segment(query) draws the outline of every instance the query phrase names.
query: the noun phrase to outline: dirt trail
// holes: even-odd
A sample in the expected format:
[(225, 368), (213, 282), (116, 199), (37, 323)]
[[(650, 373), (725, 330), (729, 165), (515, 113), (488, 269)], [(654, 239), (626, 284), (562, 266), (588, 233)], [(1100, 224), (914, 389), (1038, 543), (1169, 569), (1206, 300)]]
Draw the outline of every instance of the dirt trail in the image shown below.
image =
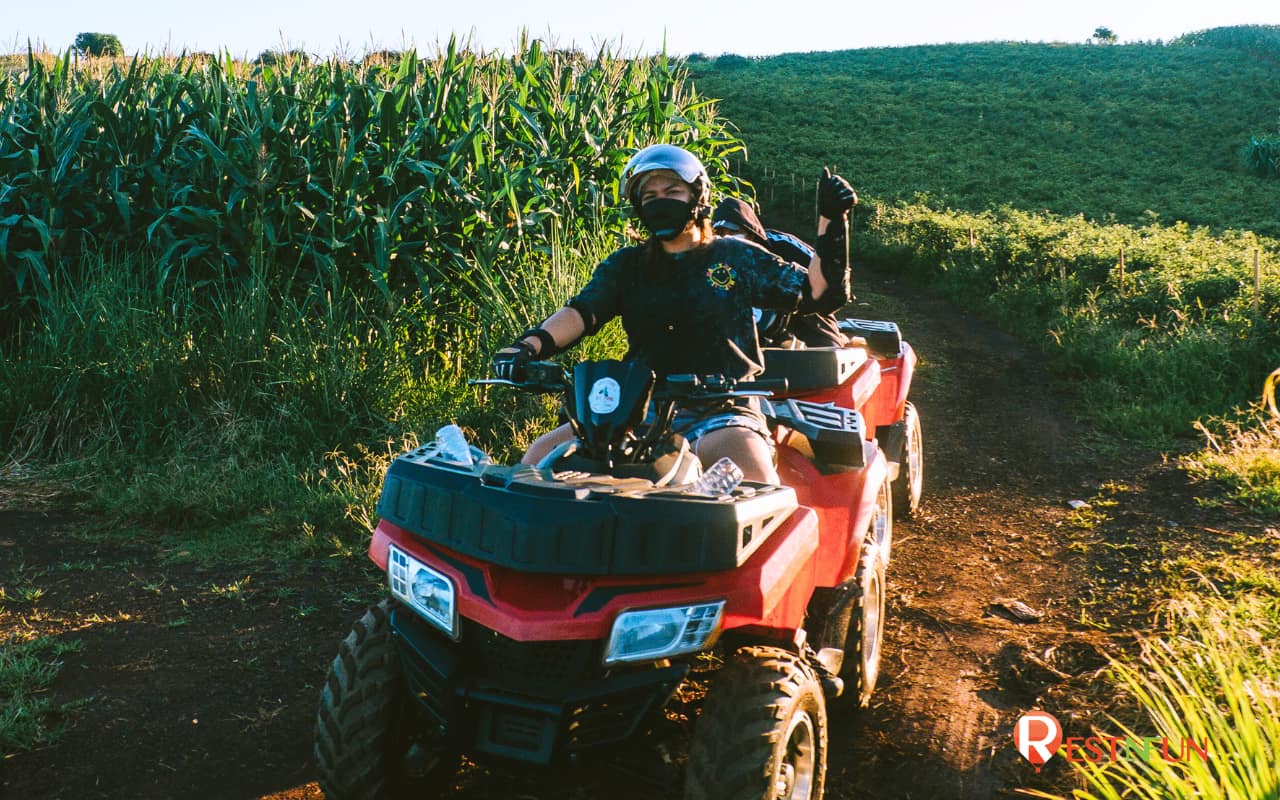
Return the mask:
[[(1013, 720), (1036, 700), (1025, 656), (1090, 639), (1089, 629), (1073, 624), (1088, 567), (1064, 529), (1067, 500), (1091, 498), (1103, 480), (1128, 480), (1146, 465), (1099, 464), (1032, 356), (1010, 339), (943, 303), (915, 296), (888, 277), (862, 277), (864, 293), (877, 300), (860, 314), (897, 319), (923, 359), (914, 396), (924, 419), (927, 501), (918, 518), (898, 521), (889, 578), (891, 604), (882, 688), (869, 711), (833, 720), (828, 795), (832, 798), (991, 798), (1039, 781), (1015, 754), (1010, 735)], [(338, 643), (376, 588), (377, 577), (361, 564), (320, 564), (284, 573), (265, 563), (205, 569), (163, 561), (155, 545), (123, 548), (73, 537), (67, 518), (4, 495), (0, 486), (0, 585), (39, 587), (43, 593), (32, 602), (0, 604), (0, 634), (33, 628), (81, 645), (69, 654), (51, 695), (59, 702), (85, 700), (59, 743), (0, 762), (0, 798), (319, 798), (310, 761), (311, 728), (318, 688)], [(656, 758), (548, 778), (473, 771), (464, 776), (459, 797), (654, 798), (669, 794), (678, 772), (655, 770)], [(1046, 614), (1039, 623), (1021, 624), (991, 605), (998, 598), (1015, 598)]]
[[(830, 795), (835, 798), (988, 798), (1035, 781), (1012, 749), (1012, 722), (1035, 700), (1006, 678), (1026, 654), (1085, 635), (1068, 629), (1081, 584), (1082, 560), (1067, 550), (1071, 538), (1063, 531), (1067, 500), (1092, 497), (1102, 473), (1038, 363), (1039, 359), (1015, 341), (946, 304), (924, 298), (908, 298), (893, 284), (881, 288), (898, 296), (908, 309), (903, 331), (924, 358), (914, 396), (925, 425), (927, 502), (915, 519), (897, 521), (889, 582), (891, 607), (886, 655), (890, 658), (883, 687), (868, 714), (835, 728)], [(1019, 600), (1045, 615), (1038, 623), (1020, 623), (993, 603), (1005, 599)]]

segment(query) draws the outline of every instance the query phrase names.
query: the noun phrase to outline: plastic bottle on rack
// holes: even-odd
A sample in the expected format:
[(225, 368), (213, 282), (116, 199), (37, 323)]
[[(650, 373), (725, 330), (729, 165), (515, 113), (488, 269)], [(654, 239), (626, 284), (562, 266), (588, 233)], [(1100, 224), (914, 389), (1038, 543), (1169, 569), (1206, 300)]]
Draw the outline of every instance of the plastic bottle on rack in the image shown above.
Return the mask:
[(462, 430), (455, 424), (450, 424), (440, 428), (436, 433), (435, 443), (438, 456), (443, 460), (467, 466), (473, 465), (474, 461), (470, 446)]
[(690, 485), (689, 493), (712, 497), (720, 497), (730, 493), (741, 484), (744, 476), (742, 471), (734, 461), (726, 456), (718, 460)]

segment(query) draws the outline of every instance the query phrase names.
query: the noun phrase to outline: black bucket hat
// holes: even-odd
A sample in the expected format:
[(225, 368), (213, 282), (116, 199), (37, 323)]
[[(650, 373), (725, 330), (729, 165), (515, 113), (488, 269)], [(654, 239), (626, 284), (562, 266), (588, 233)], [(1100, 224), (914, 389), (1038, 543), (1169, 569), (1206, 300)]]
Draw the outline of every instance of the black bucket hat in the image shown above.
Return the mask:
[(713, 229), (724, 235), (732, 235), (743, 233), (758, 244), (766, 241), (765, 229), (750, 205), (738, 198), (726, 197), (717, 206), (712, 215)]

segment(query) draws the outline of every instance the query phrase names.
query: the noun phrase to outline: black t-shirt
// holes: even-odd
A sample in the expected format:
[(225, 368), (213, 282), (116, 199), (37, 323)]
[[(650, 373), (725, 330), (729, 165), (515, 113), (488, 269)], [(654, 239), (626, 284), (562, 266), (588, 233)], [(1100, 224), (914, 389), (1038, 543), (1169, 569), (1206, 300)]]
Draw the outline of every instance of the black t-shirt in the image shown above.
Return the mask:
[(619, 249), (596, 268), (592, 280), (567, 304), (580, 312), (592, 332), (619, 315), (631, 345), (626, 358), (642, 360), (660, 376), (679, 373), (721, 374), (740, 379), (761, 373), (763, 368), (752, 307), (793, 311), (802, 299), (807, 278), (804, 270), (747, 241), (717, 236), (710, 244), (672, 255), (659, 250), (650, 264), (650, 249), (643, 245)]

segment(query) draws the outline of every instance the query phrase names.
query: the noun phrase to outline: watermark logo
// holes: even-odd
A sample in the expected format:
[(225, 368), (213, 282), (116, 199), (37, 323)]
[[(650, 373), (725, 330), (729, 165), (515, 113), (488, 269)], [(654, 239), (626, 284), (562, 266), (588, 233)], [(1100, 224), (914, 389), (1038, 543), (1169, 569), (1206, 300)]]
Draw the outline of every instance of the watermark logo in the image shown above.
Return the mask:
[(1200, 741), (1187, 737), (1172, 739), (1166, 736), (1138, 738), (1100, 735), (1064, 737), (1062, 726), (1054, 716), (1042, 711), (1031, 711), (1019, 718), (1014, 729), (1014, 740), (1019, 753), (1035, 767), (1036, 772), (1055, 755), (1060, 755), (1070, 764), (1089, 763), (1096, 764), (1110, 761), (1138, 759), (1148, 762), (1158, 759), (1171, 763), (1185, 762), (1195, 758), (1207, 763), (1209, 756), (1209, 744), (1207, 738)]
[(1035, 766), (1036, 773), (1058, 751), (1063, 741), (1063, 729), (1055, 717), (1045, 712), (1035, 711), (1023, 715), (1017, 722), (1014, 732), (1014, 739), (1019, 753)]

